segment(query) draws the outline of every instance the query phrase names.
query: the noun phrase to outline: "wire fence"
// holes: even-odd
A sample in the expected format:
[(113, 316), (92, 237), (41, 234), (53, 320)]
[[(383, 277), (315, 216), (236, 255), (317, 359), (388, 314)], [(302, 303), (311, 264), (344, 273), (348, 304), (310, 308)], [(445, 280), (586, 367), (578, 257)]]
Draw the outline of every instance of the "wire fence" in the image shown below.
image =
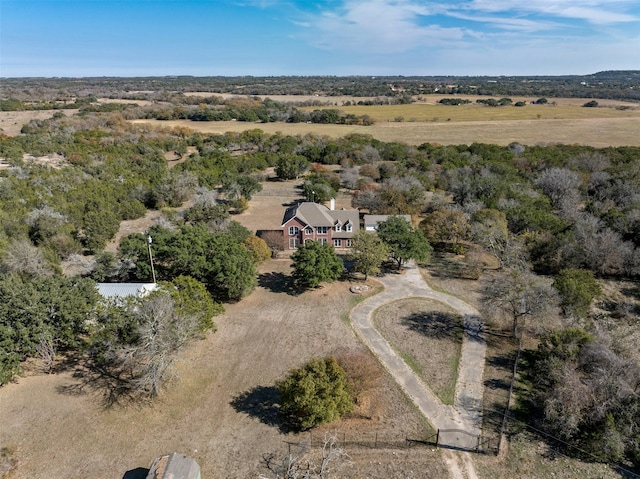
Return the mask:
[[(498, 454), (499, 437), (473, 436), (472, 446), (466, 447), (459, 446), (455, 441), (449, 440), (449, 435), (470, 434), (463, 430), (455, 429), (440, 430), (428, 437), (420, 438), (382, 433), (355, 433), (339, 432), (333, 433), (341, 446), (349, 448), (392, 449), (406, 449), (418, 447), (443, 448), (462, 450), (484, 454)], [(285, 441), (289, 448), (303, 449), (323, 446), (327, 440), (327, 436), (310, 432), (302, 434), (299, 441)]]

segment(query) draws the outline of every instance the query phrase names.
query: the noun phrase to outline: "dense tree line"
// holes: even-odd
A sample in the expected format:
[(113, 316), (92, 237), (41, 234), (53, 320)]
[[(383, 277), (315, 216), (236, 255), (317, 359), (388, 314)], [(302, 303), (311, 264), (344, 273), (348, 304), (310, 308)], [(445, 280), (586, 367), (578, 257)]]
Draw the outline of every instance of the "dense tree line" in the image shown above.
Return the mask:
[(544, 76), (360, 76), (316, 76), (258, 77), (249, 76), (231, 77), (194, 77), (190, 76), (125, 78), (119, 77), (77, 78), (2, 78), (2, 88), (6, 96), (22, 100), (44, 97), (48, 100), (69, 100), (86, 96), (146, 100), (157, 100), (169, 98), (173, 93), (193, 92), (230, 93), (243, 96), (274, 95), (389, 97), (400, 99), (413, 95), (442, 94), (475, 94), (501, 96), (519, 96), (597, 98), (628, 100), (639, 100), (640, 71), (604, 71), (586, 75)]

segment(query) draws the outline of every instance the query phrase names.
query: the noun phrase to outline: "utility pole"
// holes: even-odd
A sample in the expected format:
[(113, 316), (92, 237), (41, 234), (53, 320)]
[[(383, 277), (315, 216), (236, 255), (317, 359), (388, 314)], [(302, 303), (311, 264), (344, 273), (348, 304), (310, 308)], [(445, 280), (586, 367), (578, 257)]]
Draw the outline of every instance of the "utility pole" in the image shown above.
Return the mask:
[(156, 283), (156, 279), (154, 267), (152, 254), (151, 247), (152, 240), (151, 236), (147, 232), (147, 238), (146, 236), (147, 241), (148, 251), (150, 261), (152, 276), (152, 280), (154, 284)]

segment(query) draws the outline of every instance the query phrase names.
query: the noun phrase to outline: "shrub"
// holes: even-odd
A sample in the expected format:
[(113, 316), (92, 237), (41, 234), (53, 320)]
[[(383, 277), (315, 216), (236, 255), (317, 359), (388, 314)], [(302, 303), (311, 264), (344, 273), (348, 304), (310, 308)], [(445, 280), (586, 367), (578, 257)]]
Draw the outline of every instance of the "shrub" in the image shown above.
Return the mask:
[(314, 359), (301, 368), (292, 370), (286, 378), (276, 384), (281, 397), (281, 409), (293, 427), (303, 430), (309, 429), (315, 426), (337, 420), (344, 414), (353, 411), (354, 402), (349, 390), (345, 372), (334, 357), (328, 357), (324, 359)]
[(565, 315), (575, 315), (581, 317), (585, 317), (588, 313), (593, 300), (601, 293), (601, 288), (591, 271), (578, 269), (565, 269), (556, 277), (553, 284), (560, 294), (561, 300), (561, 306)]

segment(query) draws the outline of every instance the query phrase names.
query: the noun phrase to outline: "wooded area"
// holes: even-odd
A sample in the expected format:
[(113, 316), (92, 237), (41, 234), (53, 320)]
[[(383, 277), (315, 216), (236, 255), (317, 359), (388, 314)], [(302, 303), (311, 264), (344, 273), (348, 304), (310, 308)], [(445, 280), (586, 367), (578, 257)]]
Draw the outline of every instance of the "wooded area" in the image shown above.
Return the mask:
[[(620, 327), (637, 335), (638, 308), (632, 304), (601, 304), (597, 312), (591, 307), (600, 294), (599, 280), (640, 280), (640, 147), (595, 148), (576, 145), (474, 144), (449, 146), (378, 141), (365, 134), (332, 139), (316, 135), (267, 135), (258, 129), (211, 136), (180, 128), (155, 129), (126, 121), (160, 109), (121, 106), (104, 108), (71, 98), (81, 92), (133, 99), (162, 96), (166, 115), (225, 114), (233, 110), (234, 119), (253, 112), (246, 120), (289, 121), (301, 112), (292, 107), (250, 99), (216, 105), (165, 92), (125, 93), (125, 89), (142, 88), (145, 79), (88, 79), (73, 87), (64, 80), (7, 80), (3, 108), (29, 108), (28, 102), (67, 102), (80, 112), (70, 117), (56, 113), (49, 119), (29, 122), (18, 136), (0, 135), (0, 156), (8, 166), (0, 170), (0, 383), (10, 382), (26, 358), (75, 352), (119, 380), (113, 387), (121, 393), (159, 394), (163, 377), (181, 347), (215, 327), (211, 318), (222, 310), (222, 303), (240, 301), (257, 285), (256, 264), (268, 257), (268, 247), (232, 218), (244, 209), (272, 170), (281, 180), (306, 175), (301, 195), (321, 202), (339, 191), (352, 194), (352, 206), (372, 214), (412, 214), (418, 228), (392, 220), (379, 231), (399, 268), (408, 257), (427, 263), (432, 250), (466, 255), (467, 277), (482, 278), (487, 317), (507, 317), (514, 335), (526, 334), (541, 345), (529, 356), (523, 380), (533, 392), (520, 400), (531, 421), (606, 461), (629, 461), (640, 467), (640, 371), (638, 354), (614, 332)], [(123, 220), (143, 217), (147, 211), (165, 209), (162, 223), (150, 228), (158, 278), (166, 284), (148, 298), (119, 304), (99, 301), (95, 281), (151, 281), (146, 235), (138, 232), (123, 239), (116, 255), (103, 250)], [(246, 78), (253, 94), (290, 89), (297, 80), (302, 92), (323, 85), (327, 94), (383, 93), (390, 81), (365, 81), (349, 90), (344, 79), (290, 79), (288, 84)], [(584, 97), (602, 93), (600, 86), (587, 90), (576, 87), (573, 78), (533, 81), (524, 86), (504, 78), (491, 86), (490, 94), (512, 94), (522, 87), (538, 95), (571, 91)], [(328, 253), (328, 265), (300, 264), (292, 276), (303, 287), (316, 287), (321, 281), (338, 279), (342, 266)], [(615, 97), (635, 98), (629, 82), (637, 81), (637, 72), (594, 75)], [(227, 83), (168, 77), (160, 85), (177, 90), (221, 91)], [(415, 79), (395, 79), (410, 94), (428, 94), (428, 87)], [(470, 254), (478, 245), (501, 266), (496, 273)], [(373, 275), (379, 267), (360, 258), (362, 272)], [(341, 116), (326, 113), (316, 121), (342, 122)], [(474, 79), (457, 79), (465, 92)], [(83, 265), (73, 275), (68, 272), (70, 262)], [(560, 328), (546, 320), (560, 313)], [(302, 266), (327, 274), (312, 277)], [(206, 305), (204, 312), (189, 303), (196, 300)], [(170, 169), (167, 154), (180, 158)], [(298, 258), (313, 253), (301, 247)], [(314, 121), (313, 114), (299, 121)]]

